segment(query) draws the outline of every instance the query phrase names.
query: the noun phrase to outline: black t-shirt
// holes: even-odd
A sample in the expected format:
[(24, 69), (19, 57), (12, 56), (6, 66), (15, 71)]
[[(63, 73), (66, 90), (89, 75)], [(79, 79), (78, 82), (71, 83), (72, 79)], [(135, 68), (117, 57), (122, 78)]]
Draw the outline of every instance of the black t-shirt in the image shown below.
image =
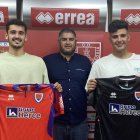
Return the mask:
[(117, 77), (97, 79), (97, 85), (95, 93), (94, 92), (95, 108), (97, 113), (95, 127), (95, 139), (98, 140), (140, 140), (140, 77), (132, 76), (119, 76)]

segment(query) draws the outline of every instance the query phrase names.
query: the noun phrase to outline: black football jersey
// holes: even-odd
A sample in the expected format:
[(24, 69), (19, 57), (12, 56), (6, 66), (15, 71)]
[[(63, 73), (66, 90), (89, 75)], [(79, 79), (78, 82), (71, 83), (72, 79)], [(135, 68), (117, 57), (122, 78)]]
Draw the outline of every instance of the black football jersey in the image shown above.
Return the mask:
[(97, 80), (97, 85), (96, 89), (94, 93), (95, 107), (97, 115), (96, 114), (95, 133), (95, 140), (140, 140), (140, 77), (132, 76), (120, 76), (116, 77), (95, 79)]

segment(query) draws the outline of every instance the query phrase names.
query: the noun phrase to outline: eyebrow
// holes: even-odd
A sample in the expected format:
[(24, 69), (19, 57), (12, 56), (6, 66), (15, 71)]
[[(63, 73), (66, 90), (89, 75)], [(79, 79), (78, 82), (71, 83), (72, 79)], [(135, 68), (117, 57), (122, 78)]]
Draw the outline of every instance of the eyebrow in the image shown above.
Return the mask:
[(67, 39), (71, 40), (72, 39), (76, 39), (74, 37), (68, 38), (63, 37), (60, 39)]
[(118, 38), (119, 36), (122, 37), (122, 38), (127, 36), (127, 34), (120, 34), (118, 35), (111, 35), (112, 38)]

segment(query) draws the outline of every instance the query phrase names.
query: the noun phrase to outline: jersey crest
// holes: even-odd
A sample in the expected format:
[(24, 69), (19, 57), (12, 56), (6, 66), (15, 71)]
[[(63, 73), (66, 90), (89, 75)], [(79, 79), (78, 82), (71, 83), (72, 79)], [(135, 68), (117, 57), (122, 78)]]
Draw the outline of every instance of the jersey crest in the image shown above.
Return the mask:
[(42, 93), (35, 93), (35, 98), (36, 102), (40, 103), (42, 100), (44, 96), (44, 94)]
[(136, 100), (140, 101), (140, 90), (139, 92), (135, 92), (135, 96)]

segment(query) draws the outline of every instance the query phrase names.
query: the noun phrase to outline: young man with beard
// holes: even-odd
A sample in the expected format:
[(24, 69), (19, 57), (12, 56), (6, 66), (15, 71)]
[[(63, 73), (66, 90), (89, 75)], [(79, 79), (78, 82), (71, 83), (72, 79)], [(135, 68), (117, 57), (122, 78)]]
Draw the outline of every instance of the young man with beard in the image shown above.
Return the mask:
[[(8, 52), (1, 53), (0, 56), (0, 84), (34, 84), (38, 83), (39, 84), (44, 84), (42, 83), (48, 84), (49, 82), (48, 76), (47, 69), (43, 60), (42, 59), (42, 58), (29, 54), (24, 51), (24, 45), (27, 40), (27, 28), (26, 24), (22, 21), (17, 19), (11, 19), (6, 25), (6, 34), (5, 36), (9, 43), (9, 48)], [(54, 85), (60, 92), (62, 91), (62, 87), (59, 83), (55, 83)]]
[(58, 115), (63, 114), (63, 105), (61, 95), (54, 91), (54, 87), (60, 92), (62, 92), (62, 86), (57, 82), (53, 85), (55, 86), (49, 85), (48, 75), (46, 66), (42, 58), (29, 54), (24, 51), (24, 44), (27, 40), (27, 27), (25, 23), (20, 20), (14, 19), (9, 21), (6, 25), (6, 38), (9, 43), (9, 48), (8, 52), (0, 54), (0, 97), (0, 122), (1, 120), (0, 127), (0, 135), (0, 139), (3, 140), (21, 139), (40, 140), (53, 140), (52, 133), (52, 128), (53, 124), (54, 114)]
[(59, 53), (52, 54), (45, 57), (44, 56), (44, 60), (48, 69), (49, 80), (52, 82), (58, 82), (62, 85), (63, 89), (63, 93), (62, 93), (64, 105), (64, 108), (65, 114), (55, 118), (54, 127), (54, 140), (87, 140), (88, 132), (88, 128), (86, 120), (87, 114), (86, 110), (87, 108), (87, 96), (86, 92), (84, 88), (91, 68), (91, 64), (88, 58), (79, 54), (75, 53), (76, 45), (76, 34), (72, 29), (68, 28), (63, 28), (59, 33), (58, 41), (59, 45)]

